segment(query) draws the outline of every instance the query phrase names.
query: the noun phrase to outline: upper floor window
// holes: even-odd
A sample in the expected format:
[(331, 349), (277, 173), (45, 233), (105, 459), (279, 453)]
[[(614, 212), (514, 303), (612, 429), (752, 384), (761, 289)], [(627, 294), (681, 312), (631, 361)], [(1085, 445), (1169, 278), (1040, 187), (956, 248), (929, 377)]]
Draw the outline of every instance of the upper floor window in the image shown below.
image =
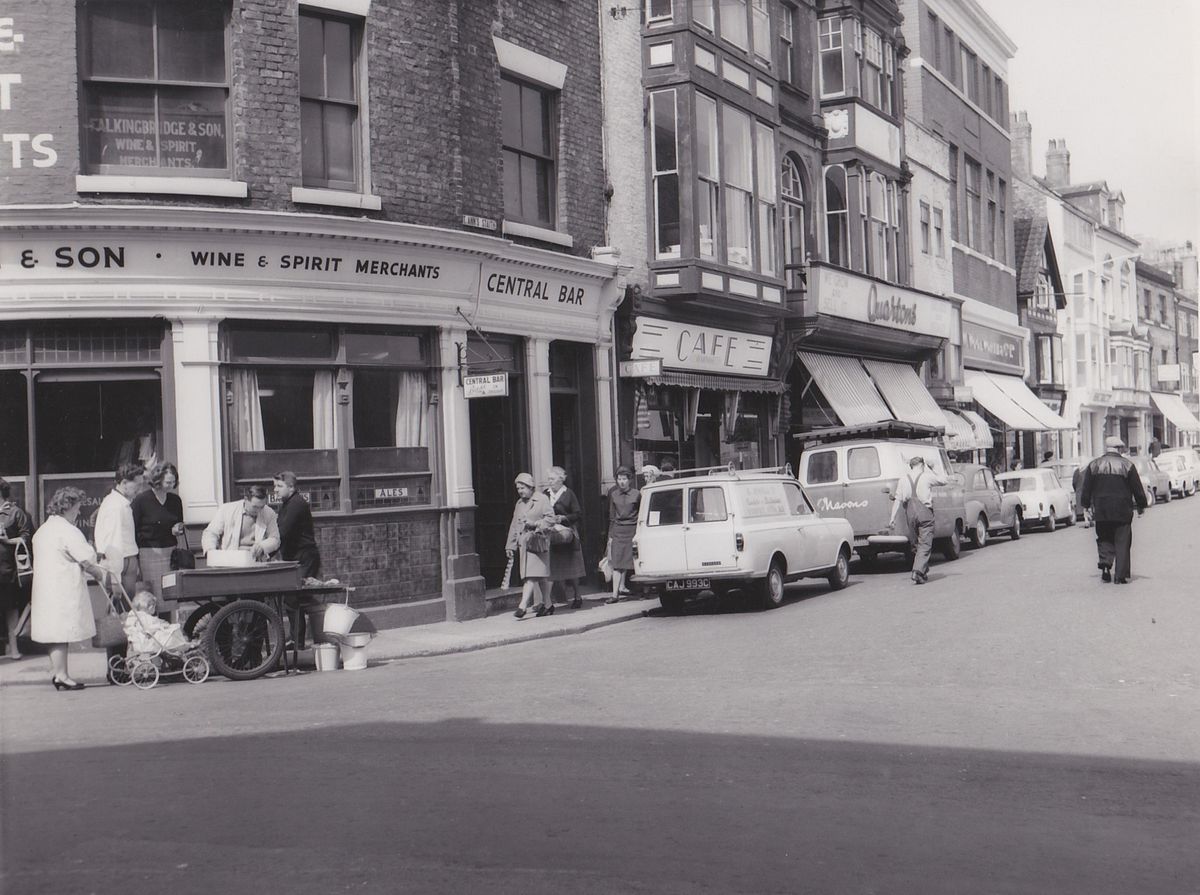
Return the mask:
[(355, 190), (359, 185), (359, 83), (357, 62), (362, 23), (305, 10), (300, 15), (300, 84), (303, 182), (305, 186)]
[(895, 196), (894, 186), (881, 174), (872, 172), (866, 180), (866, 201), (864, 205), (863, 222), (864, 244), (868, 262), (867, 273), (886, 279), (893, 279), (895, 275), (895, 240), (896, 220), (894, 200)]
[(797, 58), (798, 49), (796, 45), (796, 28), (797, 10), (793, 5), (785, 4), (782, 8), (780, 27), (781, 80), (796, 87), (802, 87), (799, 77), (799, 70), (800, 62)]
[(692, 16), (692, 21), (696, 24), (710, 31), (714, 30), (714, 23), (713, 0), (692, 0), (691, 4)]
[(965, 206), (965, 226), (962, 241), (973, 248), (978, 248), (981, 244), (981, 188), (982, 166), (968, 157), (964, 160), (966, 201)]
[(768, 6), (768, 0), (751, 0), (751, 31), (753, 50), (756, 57), (765, 64), (770, 65), (771, 41), (770, 16)]
[(788, 154), (783, 160), (781, 171), (781, 185), (783, 224), (784, 263), (788, 266), (787, 275), (790, 288), (798, 288), (800, 281), (800, 268), (806, 261), (807, 222), (805, 214), (804, 184), (797, 161)]
[(941, 207), (934, 207), (932, 212), (933, 218), (933, 223), (934, 245), (937, 257), (945, 257), (945, 240), (943, 210)]
[(1008, 264), (1007, 245), (1007, 229), (1006, 206), (1007, 188), (1006, 181), (998, 178), (998, 226), (994, 257), (1002, 263)]
[(729, 265), (752, 269), (755, 258), (752, 246), (754, 188), (753, 167), (753, 133), (750, 116), (732, 106), (727, 105), (722, 108), (722, 146), (725, 193), (726, 260)]
[(862, 68), (860, 73), (862, 98), (873, 106), (889, 114), (892, 114), (892, 83), (894, 76), (894, 52), (890, 44), (885, 43), (880, 33), (869, 27), (863, 27), (863, 40)]
[(845, 169), (837, 164), (825, 170), (826, 245), (826, 258), (832, 264), (844, 267), (849, 267), (849, 247), (847, 193), (847, 181)]
[(501, 79), (503, 130), (502, 138), (505, 214), (506, 218), (523, 223), (553, 228), (555, 222), (556, 170), (556, 93), (504, 75)]
[(651, 25), (665, 23), (671, 21), (673, 16), (672, 7), (672, 0), (646, 0), (645, 7), (646, 22)]
[(676, 90), (672, 89), (652, 93), (650, 97), (652, 129), (651, 161), (652, 165), (655, 258), (677, 258), (680, 254), (679, 164), (677, 146)]
[(820, 58), (820, 79), (822, 96), (842, 95), (845, 91), (845, 84), (843, 50), (843, 34), (842, 19), (835, 17), (830, 17), (819, 20), (819, 39), (818, 46)]
[(963, 89), (969, 99), (975, 103), (979, 103), (978, 75), (975, 54), (965, 47), (961, 47), (961, 63), (963, 82)]
[(227, 107), (230, 82), (226, 61), (226, 3), (198, 0), (184, 4), (154, 0), (119, 1), (89, 0), (80, 4), (80, 68), (82, 100), (84, 168), (94, 173), (226, 176), (230, 173)]
[(719, 0), (720, 20), (720, 36), (725, 40), (742, 49), (749, 49), (749, 39), (748, 0)]
[(699, 257), (715, 259), (720, 241), (720, 184), (717, 113), (717, 105), (714, 100), (701, 94), (696, 95), (696, 164), (699, 194), (696, 216), (698, 225), (699, 247)]
[(758, 271), (772, 275), (778, 275), (778, 258), (777, 192), (776, 185), (777, 169), (773, 130), (766, 124), (755, 122), (755, 191), (757, 214)]
[(919, 203), (919, 220), (921, 253), (930, 255), (932, 246), (931, 233), (931, 210), (929, 205), (923, 201)]

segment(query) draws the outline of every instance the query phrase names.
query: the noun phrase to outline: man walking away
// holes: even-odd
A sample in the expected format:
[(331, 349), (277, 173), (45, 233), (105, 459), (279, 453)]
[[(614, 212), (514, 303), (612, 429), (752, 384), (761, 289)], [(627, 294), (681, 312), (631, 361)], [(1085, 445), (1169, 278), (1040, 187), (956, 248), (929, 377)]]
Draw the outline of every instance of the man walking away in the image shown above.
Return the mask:
[(1091, 510), (1095, 523), (1098, 554), (1098, 567), (1103, 581), (1123, 584), (1129, 581), (1131, 570), (1132, 521), (1135, 504), (1138, 516), (1142, 515), (1148, 503), (1140, 477), (1132, 462), (1122, 455), (1125, 445), (1118, 436), (1110, 436), (1105, 441), (1105, 453), (1088, 464), (1083, 473), (1080, 500), (1084, 507)]
[(912, 572), (913, 584), (924, 584), (928, 579), (928, 569), (932, 549), (934, 524), (933, 501), (933, 486), (947, 484), (948, 480), (927, 467), (922, 456), (915, 456), (909, 460), (910, 474), (900, 477), (897, 486), (889, 525), (893, 528), (901, 505), (905, 507), (909, 541), (916, 549)]

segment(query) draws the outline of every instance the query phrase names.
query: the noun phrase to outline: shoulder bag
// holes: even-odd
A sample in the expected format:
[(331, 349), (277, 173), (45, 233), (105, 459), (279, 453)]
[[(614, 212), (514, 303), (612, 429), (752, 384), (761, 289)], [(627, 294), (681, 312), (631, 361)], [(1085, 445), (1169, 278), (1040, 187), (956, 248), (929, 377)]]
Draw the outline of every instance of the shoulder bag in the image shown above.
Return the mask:
[[(113, 593), (107, 593), (109, 611), (95, 621), (96, 633), (92, 639), (92, 647), (110, 649), (124, 646), (127, 642), (124, 626), (125, 616), (132, 608), (128, 595), (120, 582), (116, 582)], [(121, 608), (122, 601), (126, 609)]]
[(196, 559), (190, 548), (185, 530), (183, 534), (184, 545), (183, 549), (177, 546), (172, 549), (170, 556), (170, 566), (171, 570), (189, 569), (194, 569), (196, 565)]
[(24, 588), (32, 582), (33, 570), (31, 555), (28, 547), (23, 540), (18, 540), (14, 546), (14, 559), (18, 586)]

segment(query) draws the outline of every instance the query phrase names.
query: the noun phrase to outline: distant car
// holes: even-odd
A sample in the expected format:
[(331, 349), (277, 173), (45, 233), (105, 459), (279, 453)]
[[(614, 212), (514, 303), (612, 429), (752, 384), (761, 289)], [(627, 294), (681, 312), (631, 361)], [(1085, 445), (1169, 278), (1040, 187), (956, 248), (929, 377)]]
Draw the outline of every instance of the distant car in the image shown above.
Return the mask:
[(1195, 451), (1189, 447), (1162, 451), (1156, 459), (1157, 464), (1169, 475), (1171, 492), (1181, 497), (1192, 496), (1200, 486), (1200, 462)]
[(1014, 541), (1021, 536), (1022, 509), (1019, 495), (1004, 492), (988, 467), (977, 464), (954, 464), (952, 472), (962, 478), (962, 483), (967, 535), (975, 548), (985, 547), (990, 535), (1007, 532)]
[(782, 603), (785, 582), (808, 577), (825, 577), (833, 589), (843, 588), (848, 581), (854, 530), (844, 518), (820, 516), (790, 472), (727, 469), (655, 482), (643, 488), (634, 540), (634, 581), (658, 592), (664, 611), (679, 612), (687, 597), (706, 591), (748, 590), (766, 610)]
[(1075, 500), (1076, 521), (1084, 520), (1085, 512), (1079, 500), (1079, 492), (1075, 485), (1075, 473), (1090, 460), (1078, 457), (1069, 459), (1055, 459), (1043, 463), (1037, 468), (1053, 470), (1062, 484), (1073, 491)]
[(1000, 473), (995, 478), (1004, 492), (1017, 495), (1020, 500), (1024, 526), (1040, 524), (1048, 531), (1054, 531), (1060, 521), (1072, 526), (1076, 520), (1074, 490), (1064, 487), (1052, 470), (1043, 468)]
[(1171, 499), (1170, 477), (1165, 473), (1154, 459), (1148, 456), (1135, 456), (1130, 458), (1139, 474), (1147, 497), (1148, 504), (1152, 506), (1160, 500), (1165, 502)]

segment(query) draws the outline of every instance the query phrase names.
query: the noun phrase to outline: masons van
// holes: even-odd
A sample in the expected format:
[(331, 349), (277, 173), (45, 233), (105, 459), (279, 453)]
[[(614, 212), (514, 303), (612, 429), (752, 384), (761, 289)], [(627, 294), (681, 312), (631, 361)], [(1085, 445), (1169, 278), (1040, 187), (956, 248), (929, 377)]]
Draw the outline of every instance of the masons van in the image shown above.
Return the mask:
[(880, 554), (893, 552), (910, 553), (916, 548), (909, 540), (901, 511), (895, 531), (889, 529), (893, 495), (901, 475), (908, 475), (910, 458), (922, 456), (928, 467), (950, 480), (949, 484), (933, 488), (934, 548), (950, 561), (959, 557), (966, 528), (962, 478), (952, 472), (950, 461), (943, 447), (931, 440), (896, 437), (876, 437), (851, 430), (820, 430), (800, 436), (804, 449), (799, 459), (797, 477), (818, 512), (824, 516), (843, 516), (853, 528), (854, 549), (864, 563), (870, 563)]

